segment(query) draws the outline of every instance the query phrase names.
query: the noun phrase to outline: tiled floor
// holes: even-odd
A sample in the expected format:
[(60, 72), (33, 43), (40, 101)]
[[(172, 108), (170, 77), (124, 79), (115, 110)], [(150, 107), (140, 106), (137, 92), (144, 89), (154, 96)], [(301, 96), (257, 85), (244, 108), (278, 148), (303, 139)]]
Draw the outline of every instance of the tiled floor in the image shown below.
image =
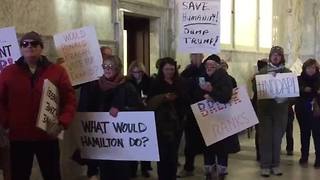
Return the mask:
[[(314, 157), (313, 152), (310, 158), (310, 162), (309, 167), (305, 168), (300, 167), (298, 163), (300, 143), (299, 142), (299, 130), (296, 122), (294, 126), (295, 152), (294, 156), (286, 156), (284, 152), (282, 156), (282, 161), (281, 165), (284, 173), (284, 175), (280, 177), (271, 176), (270, 178), (264, 178), (260, 177), (259, 170), (260, 172), (259, 165), (255, 160), (254, 138), (248, 139), (245, 134), (241, 138), (242, 151), (241, 152), (230, 157), (229, 166), (229, 174), (225, 180), (260, 180), (264, 179), (277, 180), (320, 180), (320, 170), (314, 170), (313, 165)], [(86, 180), (86, 178), (79, 173), (81, 168), (75, 164), (69, 161), (69, 164), (63, 167), (64, 180)], [(202, 166), (203, 162), (202, 156), (198, 156), (196, 160), (196, 165), (195, 176), (183, 179), (187, 180), (200, 180), (204, 179), (203, 174)], [(38, 169), (36, 166), (33, 169), (32, 180), (41, 180)], [(152, 177), (148, 180), (156, 180), (156, 166), (154, 163), (153, 167), (154, 171), (152, 173)], [(179, 162), (183, 163), (185, 158), (181, 157)], [(135, 180), (147, 180), (140, 177)], [(283, 142), (283, 147), (285, 147), (286, 141)], [(309, 149), (313, 149), (313, 146)]]
[[(224, 179), (229, 180), (262, 180), (266, 179), (273, 180), (320, 180), (320, 170), (314, 169), (313, 165), (314, 155), (311, 155), (309, 165), (307, 168), (302, 168), (298, 163), (299, 158), (299, 154), (296, 152), (294, 156), (288, 156), (283, 152), (281, 165), (284, 175), (280, 177), (272, 176), (269, 178), (264, 178), (260, 176), (260, 171), (259, 164), (255, 160), (255, 153), (254, 148), (250, 147), (244, 147), (241, 152), (237, 154), (230, 157), (229, 170), (229, 175)], [(187, 180), (200, 180), (204, 179), (202, 168), (202, 163), (203, 161), (201, 156), (199, 156), (196, 161), (196, 171), (195, 176), (183, 179)], [(141, 178), (137, 178), (137, 180), (146, 180)], [(156, 178), (150, 178), (150, 180), (156, 180)], [(183, 158), (181, 158), (180, 162), (183, 162)], [(157, 177), (154, 174), (153, 177)]]

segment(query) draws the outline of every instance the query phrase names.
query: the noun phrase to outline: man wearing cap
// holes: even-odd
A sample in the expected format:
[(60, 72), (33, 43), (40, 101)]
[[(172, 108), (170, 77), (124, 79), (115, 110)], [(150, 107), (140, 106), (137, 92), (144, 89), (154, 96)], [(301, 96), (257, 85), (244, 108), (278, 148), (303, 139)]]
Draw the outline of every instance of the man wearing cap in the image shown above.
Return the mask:
[[(0, 124), (9, 130), (11, 167), (12, 180), (29, 180), (33, 163), (34, 155), (37, 157), (41, 172), (44, 180), (61, 180), (59, 159), (60, 157), (59, 145), (57, 137), (63, 129), (66, 129), (74, 117), (76, 105), (75, 94), (67, 74), (63, 67), (51, 63), (46, 57), (41, 55), (43, 50), (43, 43), (39, 34), (35, 32), (29, 32), (22, 37), (20, 41), (21, 52), (23, 56), (18, 59), (15, 64), (11, 65), (4, 69), (0, 76)], [(60, 111), (58, 115), (58, 122), (49, 124), (51, 128), (46, 132), (36, 127), (37, 119), (42, 91), (43, 85), (45, 79), (49, 79), (58, 89), (60, 96)]]
[[(288, 107), (289, 103), (288, 98), (277, 98), (273, 99), (268, 99), (258, 100), (257, 105), (257, 114), (259, 118), (259, 137), (260, 160), (261, 170), (261, 176), (268, 177), (272, 174), (277, 176), (281, 176), (282, 172), (280, 168), (280, 155), (282, 138), (285, 132), (287, 126), (288, 114)], [(292, 72), (285, 67), (285, 61), (283, 48), (279, 46), (275, 46), (270, 49), (269, 60), (268, 65), (259, 71), (258, 75), (263, 74), (271, 74), (275, 77), (277, 73), (287, 73)], [(256, 88), (256, 84), (257, 83), (253, 82), (254, 91), (257, 92)]]

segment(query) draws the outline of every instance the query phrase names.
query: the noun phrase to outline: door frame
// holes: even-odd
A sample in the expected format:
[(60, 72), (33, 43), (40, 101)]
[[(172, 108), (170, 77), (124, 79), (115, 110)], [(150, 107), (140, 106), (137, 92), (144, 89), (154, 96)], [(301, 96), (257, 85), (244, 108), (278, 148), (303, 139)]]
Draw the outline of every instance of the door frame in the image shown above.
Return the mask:
[(169, 16), (169, 8), (161, 7), (152, 5), (147, 3), (135, 2), (131, 0), (113, 0), (113, 8), (117, 8), (117, 12), (113, 13), (114, 17), (114, 22), (116, 27), (115, 38), (116, 36), (118, 54), (122, 60), (124, 55), (123, 48), (123, 40), (124, 20), (124, 16), (125, 12), (138, 16), (146, 17), (146, 18), (150, 19), (150, 63), (149, 68), (151, 74), (156, 72), (155, 64), (159, 57), (169, 56), (171, 44), (171, 35), (168, 35), (168, 30), (171, 26), (171, 22)]

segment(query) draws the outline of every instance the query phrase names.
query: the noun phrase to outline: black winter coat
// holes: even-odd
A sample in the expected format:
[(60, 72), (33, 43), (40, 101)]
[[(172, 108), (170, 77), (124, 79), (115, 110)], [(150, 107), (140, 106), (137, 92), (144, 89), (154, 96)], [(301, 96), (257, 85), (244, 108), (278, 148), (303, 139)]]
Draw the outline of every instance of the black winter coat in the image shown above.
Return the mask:
[(145, 74), (144, 74), (140, 83), (136, 83), (138, 82), (136, 81), (132, 78), (128, 77), (127, 80), (129, 82), (133, 85), (137, 93), (141, 96), (141, 91), (144, 95), (148, 95), (149, 94), (149, 90), (151, 78), (149, 77)]
[[(184, 93), (184, 88), (183, 82), (179, 79), (175, 80), (173, 84), (170, 84), (159, 78), (156, 78), (151, 81), (150, 87), (150, 91), (148, 95), (148, 109), (155, 111), (156, 122), (157, 128), (158, 138), (164, 138), (168, 140), (176, 140), (179, 138), (179, 134), (183, 128), (183, 118), (188, 104), (186, 100), (186, 93)], [(168, 93), (173, 93), (177, 95), (177, 99), (173, 101), (169, 101), (164, 97)]]
[(230, 77), (226, 71), (222, 69), (219, 69), (210, 77), (205, 73), (202, 74), (201, 77), (204, 77), (207, 82), (210, 82), (213, 87), (213, 91), (209, 93), (206, 92), (200, 88), (199, 83), (199, 79), (194, 79), (193, 81), (191, 90), (192, 104), (204, 100), (204, 96), (205, 94), (209, 94), (211, 98), (215, 101), (222, 103), (226, 103), (229, 102), (232, 96), (233, 88), (233, 83)]
[[(314, 98), (317, 100), (317, 101), (319, 105), (319, 99), (320, 95), (316, 92), (319, 90), (320, 90), (320, 73), (317, 73), (311, 77), (302, 72), (302, 73), (298, 78), (300, 93), (300, 97), (297, 98), (295, 103), (296, 105), (295, 109), (300, 112), (311, 112), (312, 110), (312, 102)], [(306, 92), (303, 90), (307, 87), (309, 87), (312, 89), (311, 92)]]
[(181, 74), (181, 77), (186, 78), (197, 78), (201, 76), (205, 71), (205, 69), (203, 65), (202, 65), (199, 67), (198, 67), (194, 65), (190, 64), (190, 66), (189, 64)]
[[(201, 76), (204, 77), (207, 82), (210, 82), (213, 88), (213, 91), (209, 93), (206, 92), (200, 88), (198, 80), (194, 80), (194, 84), (192, 89), (194, 89), (192, 97), (194, 103), (204, 100), (204, 96), (205, 94), (209, 94), (212, 99), (220, 103), (228, 103), (231, 99), (233, 92), (233, 90), (236, 86), (235, 80), (223, 69), (221, 68), (216, 71), (210, 78), (206, 73)], [(240, 145), (239, 140), (237, 134), (232, 136), (231, 136), (224, 139), (208, 147), (206, 147), (212, 149), (212, 151), (217, 152), (235, 153), (240, 151)]]
[(127, 82), (119, 85), (116, 88), (105, 91), (102, 91), (99, 86), (99, 81), (93, 81), (85, 84), (81, 87), (79, 104), (78, 107), (78, 112), (107, 112), (113, 107), (117, 108), (121, 111), (127, 111), (139, 109), (143, 106), (139, 95), (132, 84)]

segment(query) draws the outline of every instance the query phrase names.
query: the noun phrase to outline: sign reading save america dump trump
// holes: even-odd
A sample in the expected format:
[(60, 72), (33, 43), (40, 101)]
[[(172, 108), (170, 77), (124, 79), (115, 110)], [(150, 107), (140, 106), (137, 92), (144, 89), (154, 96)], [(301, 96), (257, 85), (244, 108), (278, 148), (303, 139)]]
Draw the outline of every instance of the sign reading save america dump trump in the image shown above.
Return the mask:
[(215, 54), (220, 52), (220, 1), (214, 0), (178, 0), (179, 14), (179, 37), (178, 50), (182, 52), (195, 53), (215, 53)]
[(204, 100), (194, 104), (191, 107), (196, 119), (203, 137), (207, 146), (211, 145), (228, 137), (244, 130), (257, 124), (258, 120), (249, 98), (246, 90), (244, 86), (234, 89), (232, 98), (229, 103), (225, 104), (218, 103), (211, 100)]

